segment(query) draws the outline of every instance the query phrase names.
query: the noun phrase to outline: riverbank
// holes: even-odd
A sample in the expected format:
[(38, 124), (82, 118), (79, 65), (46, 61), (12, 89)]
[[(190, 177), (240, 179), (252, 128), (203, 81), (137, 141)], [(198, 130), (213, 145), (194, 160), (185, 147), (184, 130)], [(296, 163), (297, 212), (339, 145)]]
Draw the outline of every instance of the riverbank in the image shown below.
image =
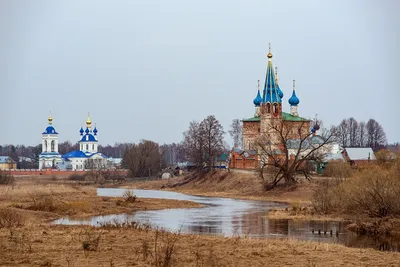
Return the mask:
[(288, 208), (278, 209), (273, 209), (266, 215), (270, 218), (279, 219), (333, 220), (338, 221), (350, 220), (350, 218), (342, 214), (320, 215), (312, 213), (311, 202), (315, 188), (318, 186), (317, 183), (304, 180), (299, 184), (291, 188), (278, 188), (268, 191), (264, 191), (261, 179), (255, 174), (247, 174), (221, 171), (210, 175), (209, 174), (179, 186), (174, 186), (184, 182), (188, 177), (178, 177), (171, 179), (132, 183), (122, 187), (130, 188), (164, 190), (172, 191), (192, 195), (216, 197), (223, 197), (241, 199), (279, 202), (288, 204)]
[[(111, 227), (92, 227), (80, 225), (69, 226), (49, 225), (49, 221), (66, 215), (73, 216), (86, 216), (115, 213), (144, 209), (155, 209), (177, 207), (192, 207), (193, 203), (173, 200), (139, 199), (133, 202), (128, 202), (124, 198), (98, 197), (94, 186), (81, 185), (64, 180), (18, 179), (15, 186), (0, 186), (0, 206), (12, 211), (11, 215), (20, 214), (24, 219), (23, 223), (12, 227), (0, 229), (0, 266), (163, 266), (221, 266), (264, 266), (268, 265), (279, 266), (291, 265), (304, 266), (346, 265), (383, 266), (393, 266), (400, 262), (400, 253), (381, 252), (371, 249), (350, 248), (340, 245), (284, 239), (253, 239), (238, 237), (227, 238), (219, 236), (175, 235), (147, 227), (137, 227), (137, 225), (130, 225)], [(35, 204), (45, 210), (33, 210), (31, 206)], [(133, 187), (129, 183), (124, 186)]]
[(98, 215), (104, 215), (131, 212), (137, 210), (152, 210), (174, 208), (188, 208), (201, 207), (202, 205), (193, 202), (187, 201), (145, 198), (136, 198), (135, 196), (117, 197), (113, 198), (107, 197), (101, 197), (96, 195), (96, 185), (83, 185), (69, 181), (65, 179), (59, 179), (55, 181), (40, 177), (32, 178), (18, 178), (13, 186), (0, 186), (0, 209), (20, 214), (26, 224), (43, 224), (63, 216), (78, 217), (86, 217)]

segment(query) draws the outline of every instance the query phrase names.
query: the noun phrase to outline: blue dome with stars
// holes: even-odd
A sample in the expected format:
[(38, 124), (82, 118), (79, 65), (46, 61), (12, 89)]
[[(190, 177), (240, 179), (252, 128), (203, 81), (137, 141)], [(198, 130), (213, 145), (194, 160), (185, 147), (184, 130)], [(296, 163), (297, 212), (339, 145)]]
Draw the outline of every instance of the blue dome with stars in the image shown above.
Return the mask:
[(53, 126), (49, 125), (42, 134), (58, 134)]
[(80, 141), (81, 142), (97, 142), (96, 138), (91, 134), (85, 134)]

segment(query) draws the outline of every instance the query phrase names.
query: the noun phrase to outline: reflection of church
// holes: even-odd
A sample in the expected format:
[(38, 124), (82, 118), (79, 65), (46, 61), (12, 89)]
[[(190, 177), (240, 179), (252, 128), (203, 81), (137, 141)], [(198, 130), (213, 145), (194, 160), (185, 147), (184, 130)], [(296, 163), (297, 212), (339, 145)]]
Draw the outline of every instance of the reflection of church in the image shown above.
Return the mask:
[(96, 169), (106, 167), (107, 163), (107, 157), (98, 151), (98, 144), (97, 135), (98, 131), (96, 127), (92, 130), (90, 115), (86, 122), (86, 130), (80, 129), (81, 140), (78, 142), (80, 150), (72, 151), (61, 156), (58, 150), (58, 134), (52, 124), (53, 116), (49, 116), (48, 120), (49, 124), (45, 131), (42, 134), (42, 152), (39, 157), (39, 169), (51, 168), (71, 170), (75, 170)]

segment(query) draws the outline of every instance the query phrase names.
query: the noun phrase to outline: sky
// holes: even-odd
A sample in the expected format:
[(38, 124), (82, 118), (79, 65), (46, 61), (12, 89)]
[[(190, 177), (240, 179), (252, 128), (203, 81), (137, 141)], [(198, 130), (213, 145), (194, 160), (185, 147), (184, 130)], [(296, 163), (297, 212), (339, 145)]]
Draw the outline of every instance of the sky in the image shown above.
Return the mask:
[(191, 120), (200, 121), (209, 115), (215, 115), (227, 132), (233, 119), (249, 118), (254, 115), (253, 101), (257, 92), (257, 80), (264, 84), (269, 42), (273, 55), (273, 64), (279, 68), (279, 85), (284, 93), (283, 110), (289, 112), (288, 100), (292, 91), (292, 80), (296, 79), (296, 93), (300, 100), (299, 115), (308, 118), (319, 117), (326, 126), (339, 124), (341, 120), (352, 116), (359, 121), (376, 120), (384, 127), (389, 143), (400, 142), (400, 48), (400, 0), (340, 0), (330, 1), (308, 0), (298, 1), (242, 0), (198, 1), (176, 0), (160, 1), (48, 0), (1, 0), (0, 5), (0, 114), (0, 144), (15, 144), (35, 145), (41, 143), (41, 134), (47, 126), (47, 117), (51, 111), (60, 142), (70, 140), (73, 144), (79, 140), (79, 130), (86, 120), (88, 112), (98, 129), (99, 143), (103, 145), (119, 142), (137, 142), (142, 139), (165, 143), (180, 142)]

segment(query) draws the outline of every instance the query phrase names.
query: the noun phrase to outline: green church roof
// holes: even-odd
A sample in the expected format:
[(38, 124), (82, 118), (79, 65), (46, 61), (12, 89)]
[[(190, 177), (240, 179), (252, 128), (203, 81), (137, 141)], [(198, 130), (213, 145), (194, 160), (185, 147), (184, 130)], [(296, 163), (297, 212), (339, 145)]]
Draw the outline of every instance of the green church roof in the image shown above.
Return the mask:
[(309, 121), (309, 120), (298, 116), (294, 116), (288, 113), (282, 112), (282, 119), (286, 121)]
[[(309, 121), (309, 120), (298, 116), (294, 116), (288, 113), (282, 112), (282, 120), (287, 121)], [(241, 120), (244, 122), (260, 122), (260, 117), (253, 117), (251, 118)]]

